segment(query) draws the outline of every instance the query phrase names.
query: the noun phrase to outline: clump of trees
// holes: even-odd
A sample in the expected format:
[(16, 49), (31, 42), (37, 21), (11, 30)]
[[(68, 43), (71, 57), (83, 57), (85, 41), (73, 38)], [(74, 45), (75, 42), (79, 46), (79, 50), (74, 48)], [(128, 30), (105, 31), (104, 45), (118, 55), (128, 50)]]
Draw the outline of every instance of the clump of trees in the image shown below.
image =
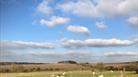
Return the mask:
[(104, 63), (97, 63), (95, 67), (97, 69), (100, 71), (103, 71), (104, 69)]
[(31, 67), (27, 68), (26, 66), (19, 65), (21, 66), (17, 66), (5, 68), (1, 68), (0, 71), (0, 72), (4, 72), (2, 73), (7, 72), (5, 73), (12, 72), (29, 72), (42, 71), (60, 71), (62, 69), (56, 68), (49, 68), (35, 67)]
[(75, 61), (69, 60), (67, 61), (60, 61), (57, 63), (68, 64), (77, 64), (77, 62)]
[(136, 71), (136, 74), (138, 74), (138, 68), (134, 71)]

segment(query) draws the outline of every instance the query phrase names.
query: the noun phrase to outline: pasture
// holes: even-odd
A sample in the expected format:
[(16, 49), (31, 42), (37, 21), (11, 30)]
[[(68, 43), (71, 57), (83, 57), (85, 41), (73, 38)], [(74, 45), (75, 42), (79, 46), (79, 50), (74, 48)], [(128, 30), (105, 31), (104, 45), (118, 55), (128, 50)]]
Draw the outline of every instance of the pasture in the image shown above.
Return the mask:
[[(35, 72), (21, 73), (0, 73), (0, 77), (138, 77), (138, 74), (135, 74), (135, 72), (123, 72), (123, 73), (119, 71), (113, 71), (115, 72), (108, 71), (100, 72), (96, 71), (98, 72), (86, 71), (65, 71), (67, 72), (62, 71), (58, 72), (60, 71), (55, 72), (57, 71), (51, 72), (53, 71), (45, 71), (41, 72)], [(99, 76), (102, 75), (104, 76)], [(64, 76), (63, 74), (64, 72)]]

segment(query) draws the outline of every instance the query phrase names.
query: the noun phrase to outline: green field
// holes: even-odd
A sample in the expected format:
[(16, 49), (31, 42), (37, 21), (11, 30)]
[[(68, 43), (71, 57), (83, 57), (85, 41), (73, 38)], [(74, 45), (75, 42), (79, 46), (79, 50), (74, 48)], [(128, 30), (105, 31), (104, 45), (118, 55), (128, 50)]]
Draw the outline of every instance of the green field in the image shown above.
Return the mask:
[[(118, 72), (112, 72), (106, 71), (108, 72), (104, 71), (106, 72), (96, 72), (95, 76), (93, 76), (93, 75), (91, 71), (70, 71), (66, 72), (67, 73), (63, 76), (59, 76), (61, 77), (100, 77), (98, 76), (102, 74), (103, 75), (105, 76), (103, 77), (138, 77), (138, 74), (135, 74), (135, 72), (126, 72), (121, 74), (118, 70)], [(64, 73), (62, 72), (32, 72), (28, 73), (0, 73), (0, 77), (57, 77), (57, 75), (61, 75)]]

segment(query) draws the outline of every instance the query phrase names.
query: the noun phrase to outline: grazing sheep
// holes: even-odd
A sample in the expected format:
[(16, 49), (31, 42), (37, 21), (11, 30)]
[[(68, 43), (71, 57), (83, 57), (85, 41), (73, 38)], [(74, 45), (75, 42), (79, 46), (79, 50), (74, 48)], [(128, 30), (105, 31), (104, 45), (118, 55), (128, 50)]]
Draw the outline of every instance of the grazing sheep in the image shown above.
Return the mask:
[(96, 72), (92, 72), (92, 77), (95, 77)]
[(112, 70), (109, 72), (113, 73), (115, 71)]
[(57, 75), (56, 77), (61, 77)]
[(104, 75), (100, 75), (97, 77), (104, 77)]
[(64, 75), (61, 75), (64, 73), (60, 74), (59, 74), (55, 77), (64, 77)]
[(93, 72), (91, 73), (94, 75), (97, 73)]
[(63, 72), (62, 75), (64, 76), (66, 73), (67, 72)]

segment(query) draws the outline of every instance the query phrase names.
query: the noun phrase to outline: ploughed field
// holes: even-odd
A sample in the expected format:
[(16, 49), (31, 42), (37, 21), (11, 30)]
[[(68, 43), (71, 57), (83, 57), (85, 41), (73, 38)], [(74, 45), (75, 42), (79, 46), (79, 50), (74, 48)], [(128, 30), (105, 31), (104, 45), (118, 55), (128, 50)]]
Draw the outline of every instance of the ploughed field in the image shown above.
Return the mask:
[(86, 71), (43, 71), (39, 72), (35, 72), (21, 73), (0, 73), (0, 77), (138, 77), (138, 73), (137, 75), (135, 72), (130, 72), (124, 71), (126, 72), (116, 71), (106, 71), (100, 72), (96, 71), (98, 72)]

